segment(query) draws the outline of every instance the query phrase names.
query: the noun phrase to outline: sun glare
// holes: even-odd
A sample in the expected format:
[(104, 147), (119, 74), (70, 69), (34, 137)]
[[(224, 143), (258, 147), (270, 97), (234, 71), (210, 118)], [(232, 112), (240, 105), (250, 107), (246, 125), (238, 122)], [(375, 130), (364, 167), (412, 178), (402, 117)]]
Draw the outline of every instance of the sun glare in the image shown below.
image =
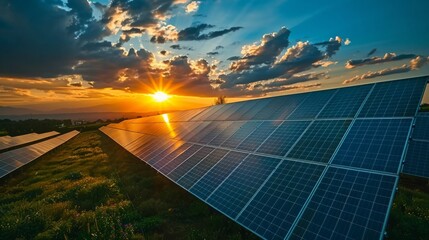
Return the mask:
[(152, 95), (153, 99), (157, 102), (162, 102), (166, 101), (169, 97), (170, 96), (165, 93), (160, 91), (159, 91), (157, 92), (156, 92)]

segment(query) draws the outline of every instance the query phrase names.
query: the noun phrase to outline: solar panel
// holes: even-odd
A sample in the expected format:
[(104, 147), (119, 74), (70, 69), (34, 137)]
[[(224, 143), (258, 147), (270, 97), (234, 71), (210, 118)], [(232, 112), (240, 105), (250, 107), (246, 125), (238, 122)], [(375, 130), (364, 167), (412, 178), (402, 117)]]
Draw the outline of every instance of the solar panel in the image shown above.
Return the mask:
[(411, 125), (411, 119), (367, 119), (363, 120), (356, 120), (336, 155), (332, 163), (342, 165), (373, 170), (397, 173), (399, 168)]
[(269, 136), (257, 150), (256, 152), (269, 154), (273, 155), (284, 156), (290, 149), (296, 141), (302, 134), (305, 129), (307, 128), (311, 121), (285, 121)]
[(200, 162), (196, 165), (184, 175), (177, 181), (180, 185), (187, 189), (188, 189), (197, 181), (208, 171), (219, 161), (228, 153), (228, 151), (223, 149), (217, 149), (213, 151), (206, 157)]
[(335, 150), (340, 142), (348, 127), (351, 121), (349, 120), (319, 120), (311, 124), (307, 131), (303, 135), (302, 137), (287, 156), (289, 158), (313, 161), (318, 162), (327, 163), (330, 159)]
[(267, 182), (250, 202), (236, 220), (250, 229), (252, 229), (261, 236), (267, 239), (283, 239), (287, 234), (315, 185), (325, 167), (317, 165), (284, 160)]
[(202, 177), (199, 181), (194, 184), (190, 189), (190, 191), (200, 198), (205, 199), (215, 190), (217, 186), (221, 184), (224, 179), (247, 157), (247, 154), (236, 152), (231, 151)]
[(364, 86), (351, 87), (349, 88), (339, 89), (332, 99), (329, 102), (318, 116), (318, 118), (353, 118), (356, 114), (362, 103), (365, 99), (373, 86), (374, 85), (362, 85)]
[(55, 131), (50, 131), (52, 132), (40, 133), (42, 134), (33, 133), (16, 136), (12, 137), (8, 136), (4, 137), (0, 137), (0, 151), (7, 151), (7, 149), (16, 147), (18, 146), (45, 139), (59, 134), (59, 133)]
[(71, 131), (71, 132), (40, 142), (30, 145), (8, 151), (9, 152), (0, 153), (0, 178), (14, 171), (24, 165), (28, 163), (33, 161), (46, 153), (59, 146), (69, 140), (75, 136), (80, 132), (76, 131)]
[(330, 167), (326, 173), (297, 224), (290, 238), (291, 239), (381, 239), (383, 234), (383, 228), (397, 177), (365, 172)]
[(424, 114), (420, 113), (416, 118), (415, 125), (412, 136), (413, 139), (428, 140), (429, 140), (429, 114)]
[(402, 172), (408, 174), (416, 176), (424, 177), (429, 178), (429, 141), (417, 141), (411, 140), (408, 148), (404, 166)]
[(309, 96), (297, 107), (297, 109), (287, 118), (290, 119), (310, 119), (315, 118), (318, 114), (323, 108), (323, 107), (328, 101), (335, 93), (336, 90), (327, 90), (329, 91), (325, 91), (315, 92), (310, 95), (311, 94), (305, 94)]
[(265, 121), (254, 131), (242, 142), (241, 141), (240, 145), (236, 148), (249, 151), (255, 151), (262, 142), (264, 142), (267, 137), (271, 135), (271, 133), (283, 122), (279, 121)]
[(414, 78), (398, 81), (384, 82), (375, 84), (373, 91), (363, 107), (362, 111), (360, 112), (359, 117), (399, 117), (414, 116), (419, 105), (421, 97), (427, 82), (427, 77), (422, 77), (418, 78)]
[(238, 214), (260, 186), (274, 169), (280, 160), (263, 156), (249, 155), (211, 195), (206, 201), (225, 214), (234, 218)]
[[(380, 238), (386, 226), (386, 219), (399, 175), (398, 170), (403, 159), (413, 120), (426, 83), (426, 78), (409, 79), (255, 100), (210, 107), (190, 113), (175, 113), (175, 122), (171, 123), (160, 117), (153, 117), (149, 120), (130, 120), (107, 127), (111, 138), (122, 135), (114, 131), (132, 130), (143, 135), (135, 140), (124, 141), (125, 148), (180, 186), (262, 238), (275, 239), (304, 238), (343, 239)], [(428, 152), (429, 146), (421, 143), (429, 141), (414, 139), (408, 148), (404, 172), (427, 169)], [(415, 129), (422, 128), (418, 123), (425, 121), (417, 120)]]
[(253, 122), (247, 122), (243, 125), (230, 137), (225, 141), (223, 142), (221, 146), (229, 148), (235, 148), (248, 136), (262, 123), (259, 121), (255, 122), (251, 121)]

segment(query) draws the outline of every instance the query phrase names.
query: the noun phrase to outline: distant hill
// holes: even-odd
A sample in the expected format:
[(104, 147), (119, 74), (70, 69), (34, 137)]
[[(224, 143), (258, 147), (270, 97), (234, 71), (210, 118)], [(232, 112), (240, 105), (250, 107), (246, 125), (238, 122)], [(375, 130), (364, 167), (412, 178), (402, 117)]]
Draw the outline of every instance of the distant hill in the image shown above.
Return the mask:
[(35, 110), (33, 110), (25, 108), (20, 108), (12, 107), (0, 106), (0, 118), (4, 115), (15, 115), (32, 114), (39, 114), (42, 112)]

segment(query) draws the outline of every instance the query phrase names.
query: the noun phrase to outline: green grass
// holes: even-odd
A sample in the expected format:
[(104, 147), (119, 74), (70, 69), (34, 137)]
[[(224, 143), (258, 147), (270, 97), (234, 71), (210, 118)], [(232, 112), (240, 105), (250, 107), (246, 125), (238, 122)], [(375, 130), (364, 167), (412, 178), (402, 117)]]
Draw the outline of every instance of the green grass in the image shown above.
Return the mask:
[(83, 132), (69, 142), (4, 178), (0, 180), (0, 239), (256, 239), (257, 237), (197, 199), (155, 171), (98, 131)]
[[(0, 180), (0, 239), (256, 239), (257, 237), (183, 190), (155, 171), (98, 131), (88, 131), (80, 134), (75, 138), (44, 156)], [(390, 216), (387, 239), (425, 239), (429, 234), (429, 189), (428, 180), (407, 176), (402, 176)]]

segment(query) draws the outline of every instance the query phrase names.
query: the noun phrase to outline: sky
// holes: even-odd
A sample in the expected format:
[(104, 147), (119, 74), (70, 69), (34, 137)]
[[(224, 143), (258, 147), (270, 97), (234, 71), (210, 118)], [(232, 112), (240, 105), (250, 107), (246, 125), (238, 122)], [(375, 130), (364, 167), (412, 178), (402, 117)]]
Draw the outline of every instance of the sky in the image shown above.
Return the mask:
[[(286, 1), (272, 0), (199, 0), (8, 0), (2, 0), (0, 4), (0, 106), (24, 107), (41, 110), (90, 107), (113, 104), (123, 111), (153, 110), (161, 107), (150, 97), (155, 91), (163, 91), (172, 95), (162, 108), (181, 109), (211, 105), (217, 96), (226, 96), (227, 101), (233, 101), (354, 85), (400, 78), (429, 75), (429, 22), (427, 16), (429, 1), (417, 0), (385, 0), (373, 1), (329, 0)], [(425, 101), (429, 103), (429, 96), (425, 96)]]

